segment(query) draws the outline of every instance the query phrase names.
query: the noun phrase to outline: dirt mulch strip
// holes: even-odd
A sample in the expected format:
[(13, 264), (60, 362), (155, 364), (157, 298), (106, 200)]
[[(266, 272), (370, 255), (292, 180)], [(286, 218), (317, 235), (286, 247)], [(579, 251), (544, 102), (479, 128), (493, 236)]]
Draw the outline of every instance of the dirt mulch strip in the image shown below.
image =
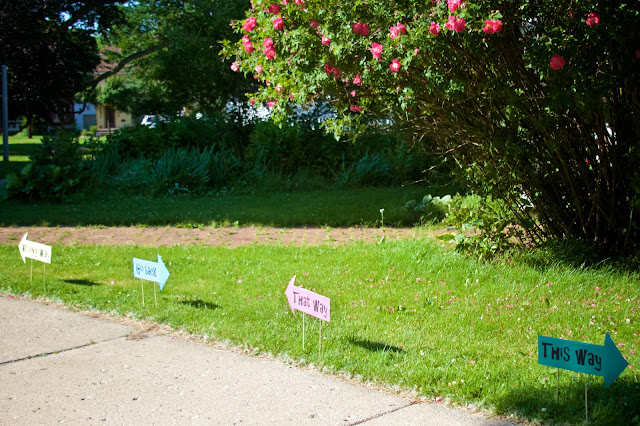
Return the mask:
[(380, 241), (383, 237), (388, 240), (424, 238), (434, 233), (416, 228), (320, 228), (270, 228), (256, 227), (234, 228), (210, 228), (191, 229), (167, 227), (107, 227), (103, 228), (87, 227), (0, 227), (0, 245), (17, 245), (25, 233), (29, 233), (28, 240), (50, 245), (134, 245), (149, 246), (198, 245), (235, 247), (253, 244), (266, 245), (281, 245), (308, 246), (326, 244), (337, 246), (356, 241), (361, 241), (375, 243)]

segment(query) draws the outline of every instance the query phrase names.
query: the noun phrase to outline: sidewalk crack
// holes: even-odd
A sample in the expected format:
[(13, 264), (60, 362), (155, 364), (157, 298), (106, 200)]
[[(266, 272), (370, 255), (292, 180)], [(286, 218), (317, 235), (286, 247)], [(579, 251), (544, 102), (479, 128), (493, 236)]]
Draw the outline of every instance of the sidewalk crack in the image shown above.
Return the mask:
[(391, 409), (384, 412), (379, 413), (370, 417), (351, 423), (348, 424), (348, 426), (353, 426), (363, 424), (370, 421), (381, 417), (395, 412), (409, 407), (418, 403), (420, 402), (418, 401), (413, 401), (409, 403), (409, 404)]

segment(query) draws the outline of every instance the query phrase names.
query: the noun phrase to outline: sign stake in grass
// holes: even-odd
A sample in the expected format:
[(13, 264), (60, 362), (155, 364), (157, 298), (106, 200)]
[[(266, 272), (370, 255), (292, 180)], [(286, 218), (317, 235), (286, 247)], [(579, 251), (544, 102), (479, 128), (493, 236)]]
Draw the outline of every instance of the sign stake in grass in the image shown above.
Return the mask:
[(320, 321), (319, 324), (319, 358), (321, 355), (321, 351), (322, 333), (322, 321)]
[(559, 402), (559, 386), (560, 374), (560, 370), (558, 367), (557, 372), (557, 381), (556, 398), (556, 404), (560, 403)]
[[(170, 274), (162, 260), (161, 256), (158, 253), (158, 261), (156, 262), (134, 258), (133, 259), (133, 273), (135, 278), (140, 278), (140, 279), (154, 282), (154, 289), (155, 305), (157, 309), (157, 297), (155, 287), (155, 283), (158, 283), (161, 292)], [(144, 306), (144, 285), (142, 282), (142, 303)]]
[[(330, 299), (324, 296), (315, 293), (300, 287), (295, 286), (295, 282), (296, 276), (294, 275), (290, 281), (285, 293), (291, 310), (295, 317), (295, 310), (303, 312), (303, 351), (304, 349), (304, 333), (305, 329), (304, 316), (305, 313), (315, 317), (322, 321), (330, 322)], [(322, 322), (320, 322), (320, 333), (319, 352), (321, 348), (322, 330)]]
[(587, 424), (588, 422), (588, 383), (585, 379), (585, 420)]
[(31, 259), (30, 283), (32, 286), (33, 278), (33, 260), (37, 260), (43, 262), (43, 284), (46, 290), (46, 263), (51, 263), (52, 251), (52, 247), (47, 245), (27, 240), (28, 233), (27, 231), (21, 240), (18, 246), (23, 262), (26, 263), (26, 257)]

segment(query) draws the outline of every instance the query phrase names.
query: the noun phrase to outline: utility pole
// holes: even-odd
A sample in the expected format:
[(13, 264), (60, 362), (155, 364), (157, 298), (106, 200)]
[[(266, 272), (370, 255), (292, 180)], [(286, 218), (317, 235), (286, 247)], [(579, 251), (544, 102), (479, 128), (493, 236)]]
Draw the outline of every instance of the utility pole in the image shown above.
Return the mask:
[(3, 162), (9, 162), (9, 153), (8, 130), (8, 101), (7, 66), (2, 64), (2, 123), (3, 145)]

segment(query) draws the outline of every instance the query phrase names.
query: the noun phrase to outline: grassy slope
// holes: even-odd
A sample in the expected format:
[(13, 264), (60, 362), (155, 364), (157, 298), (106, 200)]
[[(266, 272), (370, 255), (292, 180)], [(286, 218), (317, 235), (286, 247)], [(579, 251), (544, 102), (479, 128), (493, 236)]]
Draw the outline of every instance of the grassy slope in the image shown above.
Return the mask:
[(9, 163), (5, 163), (4, 161), (0, 161), (0, 179), (4, 178), (6, 174), (18, 171), (28, 163), (29, 157), (35, 146), (41, 144), (42, 136), (34, 136), (31, 140), (25, 136), (16, 135), (9, 137)]
[[(556, 370), (537, 365), (537, 334), (602, 344), (607, 330), (632, 365), (636, 363), (639, 348), (640, 292), (636, 278), (610, 271), (590, 271), (551, 266), (540, 270), (523, 264), (478, 263), (429, 241), (403, 241), (374, 245), (360, 243), (346, 247), (304, 247), (250, 246), (233, 249), (201, 246), (163, 248), (159, 250), (172, 274), (155, 308), (151, 302), (152, 285), (145, 283), (147, 303), (143, 308), (140, 299), (141, 283), (131, 275), (131, 257), (154, 259), (158, 250), (142, 247), (55, 247), (53, 265), (47, 265), (45, 292), (39, 266), (34, 267), (36, 282), (29, 284), (29, 266), (22, 263), (14, 247), (0, 246), (0, 289), (9, 293), (51, 298), (78, 307), (149, 319), (191, 332), (251, 348), (254, 353), (269, 352), (304, 364), (311, 363), (373, 381), (413, 389), (428, 397), (441, 397), (493, 407), (498, 413), (515, 413), (531, 419), (575, 423), (584, 418), (584, 381), (589, 380), (590, 419), (595, 422), (625, 424), (637, 421), (640, 414), (640, 378), (634, 370), (628, 368), (612, 386), (604, 391), (601, 378), (565, 372), (560, 375), (561, 403), (555, 404)], [(297, 273), (297, 283), (331, 298), (331, 322), (323, 327), (322, 355), (318, 357), (318, 320), (308, 320), (307, 347), (302, 349), (302, 318), (291, 315), (284, 293), (288, 280)]]
[(330, 226), (379, 225), (382, 218), (379, 210), (384, 208), (384, 224), (390, 226), (412, 224), (411, 216), (404, 208), (404, 204), (411, 199), (421, 199), (427, 190), (422, 187), (401, 188), (366, 188), (346, 190), (330, 190), (310, 192), (241, 194), (203, 197), (170, 197), (162, 198), (109, 196), (102, 198), (100, 193), (90, 198), (77, 197), (68, 203), (48, 203), (42, 202), (30, 203), (8, 200), (0, 205), (0, 226), (25, 225), (73, 226), (84, 225), (128, 226), (133, 225), (169, 225), (189, 227), (203, 225), (229, 224), (237, 221), (240, 226), (250, 225), (281, 226), (325, 225)]

